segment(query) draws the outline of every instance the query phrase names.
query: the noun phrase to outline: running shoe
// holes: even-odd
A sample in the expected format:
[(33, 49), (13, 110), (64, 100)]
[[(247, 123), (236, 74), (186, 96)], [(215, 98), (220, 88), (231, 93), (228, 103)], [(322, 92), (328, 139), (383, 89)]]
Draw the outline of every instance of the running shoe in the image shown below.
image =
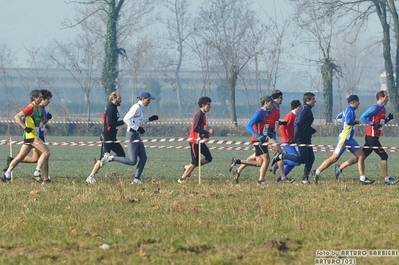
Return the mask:
[(365, 180), (360, 180), (360, 183), (363, 185), (373, 184), (375, 181), (376, 180), (370, 180), (372, 179), (365, 178)]
[(131, 184), (139, 184), (140, 185), (144, 183), (140, 180), (142, 179), (134, 178)]
[(388, 179), (386, 179), (384, 180), (385, 184), (390, 185), (394, 185), (398, 183), (399, 181), (399, 180), (398, 180), (394, 178), (389, 176)]
[(335, 175), (336, 179), (339, 179), (339, 177), (342, 172), (341, 168), (340, 170), (340, 166), (341, 165), (337, 164), (335, 166)]
[(90, 175), (89, 175), (86, 180), (86, 183), (91, 184), (97, 183), (96, 182), (96, 180), (94, 176)]
[(229, 171), (230, 173), (235, 166), (236, 166), (237, 158), (233, 157), (231, 160), (230, 164), (229, 165)]
[(101, 158), (100, 163), (100, 167), (102, 168), (105, 164), (109, 162), (109, 159), (110, 153), (104, 153), (104, 156)]

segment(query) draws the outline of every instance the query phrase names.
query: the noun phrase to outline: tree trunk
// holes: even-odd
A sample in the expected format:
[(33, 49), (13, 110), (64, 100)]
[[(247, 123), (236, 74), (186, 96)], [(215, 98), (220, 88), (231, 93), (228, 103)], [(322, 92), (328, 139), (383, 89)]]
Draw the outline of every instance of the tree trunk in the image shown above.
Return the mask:
[(237, 118), (235, 106), (235, 95), (236, 85), (238, 78), (239, 69), (238, 66), (232, 65), (229, 72), (228, 82), (229, 96), (230, 101), (229, 108), (232, 121), (236, 127), (238, 125), (237, 122)]
[(397, 98), (398, 98), (393, 67), (391, 56), (390, 33), (389, 25), (387, 19), (387, 14), (386, 12), (387, 8), (385, 3), (379, 3), (375, 4), (377, 13), (383, 30), (383, 37), (382, 41), (383, 45), (383, 56), (385, 64), (385, 68), (387, 83), (387, 88), (391, 97), (391, 103), (393, 107), (394, 111), (396, 115), (394, 116), (398, 116), (398, 105)]
[(175, 70), (176, 88), (176, 96), (178, 112), (178, 117), (181, 117), (182, 111), (182, 106), (181, 85), (180, 78), (179, 74), (183, 58), (183, 46), (180, 42), (178, 52), (179, 50), (179, 57), (177, 65)]
[[(392, 87), (388, 87), (391, 105), (396, 118), (396, 120), (398, 120), (399, 114), (399, 96), (398, 91), (399, 85), (398, 81), (399, 75), (399, 19), (395, 4), (393, 0), (388, 0), (390, 8), (389, 9), (393, 18), (391, 22), (394, 28), (395, 48), (395, 75), (392, 77), (394, 78), (393, 85)], [(384, 37), (383, 43), (384, 45), (385, 38), (386, 37)], [(388, 29), (388, 35), (389, 33), (389, 27)], [(384, 36), (385, 36), (385, 30), (384, 32)], [(390, 41), (388, 38), (388, 42)]]
[(105, 91), (106, 99), (106, 103), (108, 100), (108, 96), (111, 92), (115, 91), (117, 87), (118, 67), (118, 57), (119, 55), (117, 39), (117, 23), (120, 9), (123, 4), (124, 0), (119, 1), (117, 7), (115, 0), (109, 0), (108, 5), (107, 30), (105, 45), (105, 56), (104, 65), (102, 71), (101, 81)]
[(324, 111), (326, 123), (332, 123), (333, 97), (333, 77), (334, 65), (329, 58), (324, 58), (323, 61), (321, 68), (321, 72), (323, 83), (323, 88), (324, 106), (325, 110)]

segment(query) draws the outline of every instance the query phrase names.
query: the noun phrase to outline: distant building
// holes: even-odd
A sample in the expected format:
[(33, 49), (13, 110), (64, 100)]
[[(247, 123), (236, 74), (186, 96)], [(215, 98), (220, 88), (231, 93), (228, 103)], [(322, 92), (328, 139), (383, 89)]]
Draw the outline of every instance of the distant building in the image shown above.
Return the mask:
[[(12, 118), (14, 114), (29, 102), (29, 91), (38, 88), (47, 88), (54, 94), (49, 109), (58, 117), (65, 119), (72, 119), (81, 117), (87, 119), (87, 106), (82, 86), (87, 81), (75, 71), (68, 71), (64, 69), (33, 69), (23, 68), (21, 69), (5, 69), (6, 75), (4, 75), (2, 85), (3, 95), (0, 101), (0, 111), (4, 117)], [(143, 91), (146, 83), (150, 78), (160, 83), (161, 91), (159, 95), (153, 95), (157, 98), (149, 107), (149, 112), (153, 110), (160, 111), (164, 116), (176, 117), (176, 95), (173, 77), (174, 71), (143, 71), (137, 80), (133, 81), (132, 77), (121, 71), (118, 86), (123, 98), (120, 114), (126, 113), (132, 104), (137, 101), (137, 95)], [(204, 81), (200, 71), (187, 70), (180, 73), (182, 88), (182, 104), (184, 108), (184, 112), (181, 118), (186, 119), (190, 118), (193, 112), (197, 107), (197, 101), (200, 96), (207, 95), (212, 98), (213, 109), (209, 117), (220, 118), (230, 118), (228, 103), (229, 105), (228, 91), (224, 90), (225, 85), (221, 83), (220, 79), (216, 74), (208, 80)], [(238, 119), (248, 119), (256, 108), (259, 108), (259, 99), (261, 95), (269, 94), (272, 92), (267, 90), (267, 79), (260, 79), (258, 84), (254, 73), (252, 77), (238, 80), (236, 88), (236, 107)], [(284, 92), (284, 101), (281, 108), (283, 114), (289, 111), (291, 100), (298, 99), (302, 101), (303, 92), (308, 92), (307, 80), (300, 80), (294, 77), (288, 77), (281, 81), (282, 86), (278, 88)], [(100, 81), (101, 73), (98, 71), (93, 74), (90, 81), (94, 84), (89, 95), (91, 119), (97, 119), (105, 107), (106, 97)], [(323, 102), (322, 87), (317, 91), (310, 91), (316, 94), (317, 103), (314, 111), (317, 118), (323, 118)], [(334, 113), (340, 111), (341, 105), (346, 106), (345, 96), (334, 98)], [(374, 98), (375, 93), (362, 92), (364, 96)], [(373, 99), (365, 101), (362, 97), (362, 102), (374, 101)], [(289, 82), (296, 82), (294, 86)], [(290, 87), (289, 91), (283, 87)], [(266, 73), (260, 74), (266, 77)], [(339, 98), (342, 102), (337, 102)]]
[(383, 91), (387, 90), (387, 82), (386, 73), (385, 71), (380, 74), (380, 78), (381, 90), (385, 90)]

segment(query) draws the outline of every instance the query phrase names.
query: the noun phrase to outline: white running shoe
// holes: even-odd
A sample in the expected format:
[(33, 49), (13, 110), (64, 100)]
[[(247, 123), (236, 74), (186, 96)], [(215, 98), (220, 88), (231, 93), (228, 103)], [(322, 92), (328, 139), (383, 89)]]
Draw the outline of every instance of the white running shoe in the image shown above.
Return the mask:
[(101, 169), (107, 162), (109, 162), (110, 153), (104, 153), (104, 154), (101, 160), (100, 161), (100, 165)]
[(134, 178), (131, 184), (140, 184), (140, 185), (144, 183), (140, 180), (142, 179)]
[(94, 176), (90, 175), (89, 176), (88, 178), (87, 176), (86, 183), (91, 184), (97, 183), (96, 182), (96, 180)]

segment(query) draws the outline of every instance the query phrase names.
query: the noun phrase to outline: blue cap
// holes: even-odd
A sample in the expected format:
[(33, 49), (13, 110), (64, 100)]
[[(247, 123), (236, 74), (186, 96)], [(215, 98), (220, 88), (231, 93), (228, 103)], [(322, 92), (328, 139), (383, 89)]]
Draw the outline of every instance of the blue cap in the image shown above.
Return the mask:
[(356, 95), (350, 95), (347, 99), (348, 104), (353, 101), (355, 100), (359, 100), (358, 96)]
[(141, 93), (142, 94), (138, 97), (139, 99), (144, 98), (148, 98), (152, 100), (156, 99), (155, 98), (151, 96), (152, 95), (148, 92), (145, 92)]

